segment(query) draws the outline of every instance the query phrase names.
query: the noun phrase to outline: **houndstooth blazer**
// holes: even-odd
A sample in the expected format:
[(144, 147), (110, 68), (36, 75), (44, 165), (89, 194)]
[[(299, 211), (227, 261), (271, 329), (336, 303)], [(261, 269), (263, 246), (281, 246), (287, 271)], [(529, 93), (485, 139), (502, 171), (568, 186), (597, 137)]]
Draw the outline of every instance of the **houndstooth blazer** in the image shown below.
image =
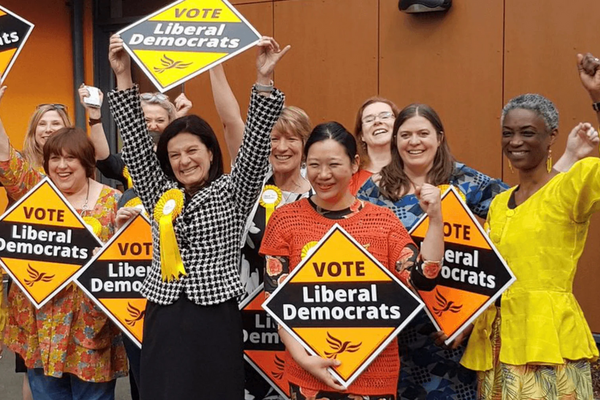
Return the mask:
[(267, 169), (270, 150), (270, 133), (281, 112), (284, 101), (284, 94), (275, 89), (270, 97), (260, 96), (253, 87), (243, 142), (230, 174), (225, 174), (197, 192), (185, 205), (183, 210), (173, 223), (183, 262), (187, 275), (169, 283), (161, 280), (159, 237), (158, 225), (152, 215), (156, 203), (165, 191), (180, 186), (165, 175), (153, 150), (140, 103), (137, 86), (123, 91), (112, 91), (108, 96), (110, 108), (123, 140), (122, 155), (144, 206), (151, 214), (153, 242), (153, 258), (151, 271), (146, 278), (141, 292), (150, 301), (163, 305), (173, 304), (183, 291), (190, 300), (199, 305), (209, 305), (221, 303), (244, 294), (238, 273), (240, 253), (239, 245), (246, 219), (258, 197)]

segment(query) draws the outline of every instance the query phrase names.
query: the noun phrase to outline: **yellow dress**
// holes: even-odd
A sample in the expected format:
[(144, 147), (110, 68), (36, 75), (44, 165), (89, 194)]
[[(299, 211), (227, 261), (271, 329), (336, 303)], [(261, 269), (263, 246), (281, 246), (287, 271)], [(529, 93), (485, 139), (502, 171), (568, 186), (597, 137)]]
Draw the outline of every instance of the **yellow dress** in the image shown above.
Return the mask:
[[(500, 194), (492, 202), (488, 216), (489, 232), (490, 237), (518, 279), (502, 296), (501, 305), (500, 344), (498, 359), (500, 363), (515, 365), (537, 364), (560, 365), (566, 361), (592, 360), (598, 357), (598, 350), (582, 311), (572, 292), (573, 282), (578, 262), (585, 244), (591, 215), (600, 208), (600, 158), (587, 158), (575, 164), (568, 172), (557, 175), (528, 199), (514, 209), (508, 208), (508, 202), (516, 187)], [(496, 307), (491, 307), (477, 319), (466, 350), (461, 362), (467, 368), (478, 371), (488, 371), (494, 367), (495, 360), (492, 339), (492, 325), (496, 317)]]

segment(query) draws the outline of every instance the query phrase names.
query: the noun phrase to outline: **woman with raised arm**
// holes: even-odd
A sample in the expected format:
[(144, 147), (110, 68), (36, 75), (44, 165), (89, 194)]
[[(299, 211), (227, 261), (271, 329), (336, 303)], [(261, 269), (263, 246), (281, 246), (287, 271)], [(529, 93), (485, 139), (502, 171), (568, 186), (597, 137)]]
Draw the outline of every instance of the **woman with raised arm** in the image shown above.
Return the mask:
[(245, 222), (257, 198), (267, 169), (270, 133), (283, 107), (284, 95), (272, 86), (272, 76), (275, 65), (288, 50), (289, 46), (281, 50), (272, 38), (262, 38), (259, 43), (257, 59), (257, 82), (253, 88), (243, 142), (230, 175), (224, 174), (221, 153), (215, 134), (205, 121), (193, 115), (177, 119), (164, 130), (154, 153), (142, 111), (137, 90), (131, 79), (129, 55), (123, 50), (123, 41), (117, 36), (112, 36), (109, 49), (109, 58), (117, 79), (117, 90), (109, 94), (109, 102), (124, 143), (122, 153), (145, 209), (152, 215), (154, 256), (151, 270), (141, 291), (148, 300), (144, 328), (144, 344), (141, 357), (140, 397), (144, 399), (202, 398), (207, 399), (242, 399), (244, 392), (243, 348), (241, 318), (236, 298), (244, 292), (237, 271), (239, 260), (239, 246)]
[[(490, 207), (487, 220), (489, 236), (517, 279), (502, 295), (500, 304), (492, 306), (477, 319), (461, 364), (478, 372), (478, 399), (590, 399), (593, 395), (590, 368), (590, 361), (598, 358), (598, 349), (582, 311), (572, 292), (574, 276), (585, 244), (591, 216), (600, 209), (600, 159), (591, 156), (574, 164), (567, 172), (562, 173), (551, 167), (551, 148), (558, 134), (558, 113), (553, 103), (539, 94), (526, 94), (511, 99), (504, 107), (501, 117), (503, 153), (519, 175), (519, 184), (495, 197)], [(591, 136), (596, 132), (588, 123), (575, 126), (574, 131), (581, 136)]]
[[(423, 104), (413, 104), (404, 108), (398, 115), (393, 126), (390, 152), (391, 162), (365, 183), (358, 193), (358, 197), (392, 210), (409, 231), (425, 212), (419, 206), (414, 187), (427, 183), (437, 186), (451, 184), (464, 194), (467, 205), (474, 214), (486, 218), (492, 198), (509, 187), (500, 180), (492, 178), (455, 160), (451, 153), (443, 124), (437, 113), (430, 106)], [(476, 375), (459, 364), (465, 347), (459, 339), (449, 347), (443, 345), (442, 334), (437, 332), (425, 312), (421, 312), (399, 335), (400, 351), (402, 359), (402, 367), (398, 390), (400, 398), (408, 400), (419, 399), (425, 400), (428, 396), (474, 398), (476, 394)], [(589, 138), (573, 132), (569, 135), (567, 150), (555, 167), (566, 170), (577, 159), (584, 157), (597, 147), (598, 139), (597, 134)]]
[[(435, 286), (443, 254), (443, 236), (439, 189), (426, 183), (418, 189), (420, 204), (431, 216), (429, 228), (420, 251), (412, 241), (406, 230), (391, 211), (357, 199), (350, 192), (350, 183), (358, 168), (357, 148), (355, 138), (337, 121), (315, 126), (304, 148), (307, 165), (307, 175), (316, 193), (309, 198), (300, 200), (275, 210), (267, 227), (260, 251), (266, 256), (265, 291), (269, 296), (310, 250), (336, 222), (360, 243), (368, 247), (368, 251), (406, 284), (424, 290), (431, 290)], [(285, 376), (290, 383), (292, 398), (299, 400), (327, 398), (345, 400), (370, 397), (387, 400), (396, 399), (396, 388), (400, 366), (397, 341), (393, 340), (347, 389), (335, 381), (326, 368), (339, 365), (337, 360), (310, 356), (296, 340), (283, 329), (279, 328), (279, 335), (286, 348), (285, 367)], [(416, 265), (409, 277), (399, 275), (407, 263)]]

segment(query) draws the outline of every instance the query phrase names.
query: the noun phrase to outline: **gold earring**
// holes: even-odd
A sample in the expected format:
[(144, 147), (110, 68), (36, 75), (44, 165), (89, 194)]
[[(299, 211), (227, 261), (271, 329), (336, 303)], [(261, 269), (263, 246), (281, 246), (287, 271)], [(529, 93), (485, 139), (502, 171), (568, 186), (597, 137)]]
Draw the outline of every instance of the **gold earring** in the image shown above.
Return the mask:
[(508, 165), (510, 170), (512, 174), (514, 174), (514, 170), (512, 165), (509, 159), (508, 161)]
[(552, 162), (551, 149), (549, 149), (549, 151), (546, 164), (546, 168), (548, 173), (550, 173), (552, 170)]

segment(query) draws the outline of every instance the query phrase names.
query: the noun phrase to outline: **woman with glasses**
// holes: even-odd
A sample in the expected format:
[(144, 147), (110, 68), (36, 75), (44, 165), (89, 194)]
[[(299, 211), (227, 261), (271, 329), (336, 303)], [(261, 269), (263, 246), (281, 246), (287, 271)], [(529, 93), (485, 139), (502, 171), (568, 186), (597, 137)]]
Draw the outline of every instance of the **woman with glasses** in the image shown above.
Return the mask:
[[(392, 210), (409, 231), (424, 213), (415, 194), (415, 188), (425, 183), (437, 186), (451, 184), (462, 192), (471, 211), (482, 218), (486, 218), (492, 198), (508, 188), (506, 184), (456, 161), (450, 151), (444, 127), (438, 115), (430, 106), (423, 104), (411, 104), (400, 111), (391, 129), (390, 161), (379, 173), (367, 180), (360, 190), (357, 197)], [(458, 364), (465, 349), (459, 339), (449, 347), (439, 346), (443, 342), (441, 333), (436, 331), (425, 312), (421, 312), (399, 335), (399, 344), (402, 366), (398, 390), (400, 399), (452, 398), (465, 399), (476, 399), (476, 378), (474, 373)], [(570, 134), (565, 155), (557, 163), (555, 168), (566, 171), (574, 161), (586, 156), (597, 146), (598, 138), (589, 139)]]
[(376, 174), (391, 161), (390, 147), (393, 123), (399, 111), (396, 105), (390, 100), (380, 97), (372, 97), (364, 102), (358, 110), (355, 122), (354, 135), (358, 143), (358, 153), (360, 157), (360, 167), (351, 184), (351, 190), (355, 195), (362, 185), (374, 174)]

